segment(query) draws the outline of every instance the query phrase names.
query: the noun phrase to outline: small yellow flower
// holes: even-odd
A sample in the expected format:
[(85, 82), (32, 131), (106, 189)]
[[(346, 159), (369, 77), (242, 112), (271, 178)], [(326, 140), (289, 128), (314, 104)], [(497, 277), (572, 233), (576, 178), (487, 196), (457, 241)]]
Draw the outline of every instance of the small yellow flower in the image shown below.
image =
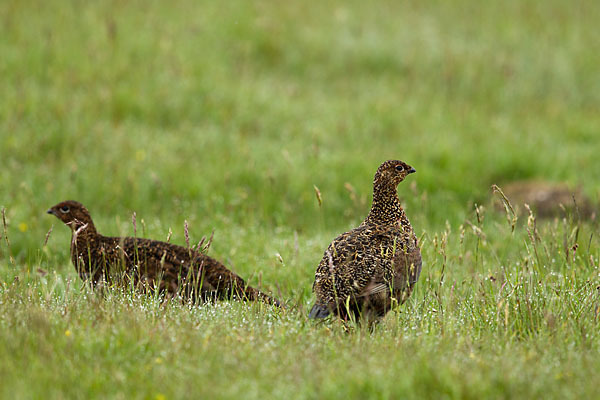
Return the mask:
[(142, 161), (145, 159), (146, 155), (145, 151), (140, 149), (135, 152), (135, 157), (136, 161)]
[(69, 337), (73, 334), (72, 333), (71, 331), (67, 329), (65, 332), (65, 336)]
[(23, 222), (22, 222), (18, 225), (18, 229), (22, 232), (26, 232), (28, 228), (28, 227), (27, 223)]
[(156, 358), (155, 359), (155, 363), (158, 364), (162, 364), (163, 362), (162, 358), (158, 357)]

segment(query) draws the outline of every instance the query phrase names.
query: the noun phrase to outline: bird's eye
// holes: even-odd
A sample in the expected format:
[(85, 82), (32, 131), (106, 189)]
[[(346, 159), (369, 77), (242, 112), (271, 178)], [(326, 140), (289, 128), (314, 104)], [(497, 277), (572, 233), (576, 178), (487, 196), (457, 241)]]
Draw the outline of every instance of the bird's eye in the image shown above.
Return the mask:
[(397, 171), (402, 172), (404, 169), (405, 168), (401, 165), (397, 165), (395, 168)]
[(68, 213), (70, 209), (69, 206), (65, 206), (67, 205), (63, 206), (60, 209), (61, 212), (64, 213)]

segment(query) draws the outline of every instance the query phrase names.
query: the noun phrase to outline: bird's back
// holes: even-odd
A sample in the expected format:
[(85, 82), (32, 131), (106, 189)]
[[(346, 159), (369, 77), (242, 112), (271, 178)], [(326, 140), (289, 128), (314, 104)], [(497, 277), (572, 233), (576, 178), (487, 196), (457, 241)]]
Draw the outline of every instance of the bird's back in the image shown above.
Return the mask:
[(358, 312), (363, 311), (366, 304), (377, 314), (384, 314), (389, 308), (392, 296), (396, 298), (403, 296), (403, 292), (411, 288), (418, 277), (421, 267), (420, 251), (410, 226), (381, 226), (365, 223), (358, 227), (337, 237), (328, 247), (317, 269), (313, 289), (318, 299), (309, 316), (316, 317), (329, 315), (326, 310), (343, 315), (347, 314), (346, 306)]
[(112, 280), (124, 278), (151, 290), (158, 288), (161, 292), (195, 298), (217, 298), (221, 299), (235, 296), (250, 300), (262, 299), (272, 304), (280, 304), (277, 300), (246, 284), (244, 280), (220, 262), (209, 256), (200, 252), (177, 245), (151, 239), (127, 237), (107, 237), (98, 235), (97, 245), (89, 253), (92, 257), (92, 263), (106, 279)]

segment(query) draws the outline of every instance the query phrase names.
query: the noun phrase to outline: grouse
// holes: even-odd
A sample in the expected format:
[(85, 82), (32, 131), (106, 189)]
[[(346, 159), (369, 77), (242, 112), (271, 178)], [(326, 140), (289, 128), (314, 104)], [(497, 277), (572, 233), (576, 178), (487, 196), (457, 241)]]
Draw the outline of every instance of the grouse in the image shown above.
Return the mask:
[(54, 215), (72, 229), (71, 259), (80, 277), (85, 281), (90, 281), (94, 287), (101, 282), (121, 284), (132, 284), (137, 288), (160, 292), (172, 296), (181, 296), (185, 299), (224, 299), (232, 296), (252, 301), (260, 300), (270, 304), (281, 305), (277, 300), (246, 284), (242, 278), (228, 269), (220, 262), (198, 251), (169, 243), (148, 239), (129, 237), (107, 237), (98, 233), (89, 212), (81, 203), (74, 201), (64, 201), (50, 208), (47, 213)]
[(409, 165), (399, 160), (388, 160), (380, 165), (375, 175), (373, 185), (373, 201), (369, 214), (359, 226), (339, 236), (330, 244), (316, 270), (313, 290), (316, 296), (316, 301), (309, 314), (309, 318), (324, 318), (332, 314), (347, 319), (351, 316), (357, 319), (363, 317), (370, 321), (382, 317), (396, 304), (401, 304), (409, 297), (420, 274), (422, 263), (421, 255), (416, 236), (397, 195), (397, 186), (409, 174), (417, 171)]

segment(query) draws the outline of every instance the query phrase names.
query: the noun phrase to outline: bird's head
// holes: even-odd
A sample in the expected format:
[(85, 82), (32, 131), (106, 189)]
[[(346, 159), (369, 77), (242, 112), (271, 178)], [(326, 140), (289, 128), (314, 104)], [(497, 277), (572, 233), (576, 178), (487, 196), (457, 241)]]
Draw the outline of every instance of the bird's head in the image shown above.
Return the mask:
[(407, 175), (416, 172), (414, 168), (402, 161), (396, 160), (388, 160), (380, 165), (374, 177), (374, 183), (376, 186), (383, 185), (393, 185), (395, 187), (404, 180)]
[(87, 209), (80, 203), (75, 201), (70, 200), (59, 203), (47, 210), (47, 213), (54, 215), (73, 230), (76, 230), (86, 225), (93, 227), (92, 219)]

